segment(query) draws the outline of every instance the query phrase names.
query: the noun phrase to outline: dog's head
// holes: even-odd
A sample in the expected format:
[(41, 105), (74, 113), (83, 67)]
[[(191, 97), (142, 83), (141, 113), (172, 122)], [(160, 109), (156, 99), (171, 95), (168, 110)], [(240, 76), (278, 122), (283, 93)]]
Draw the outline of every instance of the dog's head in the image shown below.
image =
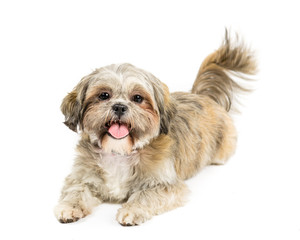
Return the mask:
[(61, 109), (66, 119), (65, 124), (75, 132), (78, 128), (89, 135), (92, 142), (106, 152), (110, 153), (129, 154), (134, 150), (140, 149), (160, 134), (167, 134), (169, 130), (169, 123), (173, 113), (173, 109), (169, 97), (169, 91), (166, 85), (164, 84), (151, 74), (128, 64), (112, 65), (98, 69), (82, 79), (72, 92), (67, 95), (62, 102)]

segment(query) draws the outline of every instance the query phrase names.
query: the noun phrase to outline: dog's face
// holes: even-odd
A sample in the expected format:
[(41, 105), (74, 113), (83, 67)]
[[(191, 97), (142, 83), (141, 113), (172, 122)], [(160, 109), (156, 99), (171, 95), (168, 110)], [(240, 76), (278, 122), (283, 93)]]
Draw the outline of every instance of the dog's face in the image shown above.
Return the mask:
[(78, 125), (80, 130), (88, 134), (93, 144), (101, 148), (103, 151), (108, 153), (129, 154), (134, 150), (141, 148), (152, 139), (162, 133), (168, 133), (169, 121), (172, 113), (169, 101), (169, 92), (166, 86), (151, 74), (128, 64), (112, 65), (98, 69), (89, 75), (83, 78), (73, 91), (67, 95), (63, 101), (61, 108), (66, 118), (65, 124), (71, 129), (76, 131)]

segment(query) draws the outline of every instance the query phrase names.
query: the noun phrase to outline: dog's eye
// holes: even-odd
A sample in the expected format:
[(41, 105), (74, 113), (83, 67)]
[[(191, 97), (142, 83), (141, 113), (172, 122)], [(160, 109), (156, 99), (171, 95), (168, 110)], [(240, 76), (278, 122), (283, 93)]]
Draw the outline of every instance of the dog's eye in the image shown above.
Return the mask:
[(133, 101), (139, 103), (141, 103), (143, 101), (143, 97), (139, 95), (134, 95), (133, 97)]
[(102, 100), (106, 100), (110, 98), (110, 97), (109, 93), (105, 92), (103, 92), (99, 95), (99, 99)]

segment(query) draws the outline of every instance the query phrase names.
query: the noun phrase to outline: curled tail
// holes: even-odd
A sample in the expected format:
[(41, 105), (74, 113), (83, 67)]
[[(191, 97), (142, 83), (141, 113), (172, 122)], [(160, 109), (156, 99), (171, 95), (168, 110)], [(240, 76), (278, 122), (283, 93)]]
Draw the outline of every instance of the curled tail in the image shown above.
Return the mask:
[(252, 52), (241, 43), (232, 44), (229, 36), (227, 30), (226, 31), (224, 41), (218, 50), (208, 56), (203, 62), (200, 68), (192, 89), (192, 93), (206, 95), (222, 106), (228, 111), (231, 109), (232, 104), (233, 94), (238, 92), (250, 91), (237, 83), (229, 76), (232, 75), (247, 80), (242, 74), (256, 74), (256, 63)]

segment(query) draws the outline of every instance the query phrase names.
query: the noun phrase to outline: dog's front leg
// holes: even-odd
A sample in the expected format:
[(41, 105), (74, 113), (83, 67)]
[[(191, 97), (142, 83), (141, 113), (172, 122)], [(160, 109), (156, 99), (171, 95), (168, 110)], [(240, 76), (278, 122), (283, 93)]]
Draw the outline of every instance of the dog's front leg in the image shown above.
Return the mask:
[(92, 208), (93, 208), (101, 203), (101, 200), (95, 197), (92, 193), (87, 183), (82, 183), (71, 174), (70, 176), (66, 178), (65, 184), (62, 190), (61, 196), (58, 205), (55, 207), (54, 212), (57, 219), (62, 223), (67, 223), (74, 222), (82, 218), (91, 213)]
[(121, 206), (123, 207), (119, 209), (117, 215), (117, 220), (121, 225), (126, 226), (138, 225), (150, 219), (152, 216), (157, 215), (183, 205), (185, 201), (186, 193), (187, 195), (188, 190), (186, 186), (182, 181), (179, 181), (175, 184), (170, 185), (162, 184), (157, 184), (157, 186), (142, 190), (140, 190), (132, 194), (126, 203)]

